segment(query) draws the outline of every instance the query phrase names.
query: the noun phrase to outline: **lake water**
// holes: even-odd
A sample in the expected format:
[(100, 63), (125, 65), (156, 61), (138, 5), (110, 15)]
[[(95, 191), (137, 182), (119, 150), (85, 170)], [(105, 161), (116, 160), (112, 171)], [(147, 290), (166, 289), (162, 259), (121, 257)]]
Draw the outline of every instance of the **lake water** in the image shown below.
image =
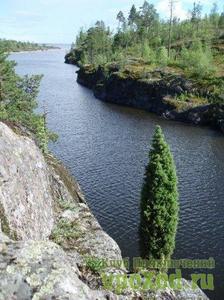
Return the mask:
[(55, 144), (49, 145), (52, 152), (63, 161), (70, 171), (78, 180), (86, 196), (89, 205), (103, 227), (117, 242), (122, 250), (123, 256), (130, 257), (139, 256), (138, 241), (139, 207), (139, 196), (151, 138), (156, 124), (160, 124), (171, 147), (176, 163), (179, 180), (180, 202), (180, 220), (176, 242), (175, 258), (205, 259), (213, 256), (216, 261), (216, 268), (212, 271), (215, 276), (215, 292), (209, 293), (211, 299), (223, 300), (224, 294), (224, 217), (224, 136), (217, 132), (206, 128), (201, 128), (164, 120), (152, 114), (138, 110), (104, 103), (94, 98), (91, 91), (81, 86), (76, 83), (76, 67), (64, 64), (65, 49), (39, 52), (17, 53), (9, 56), (18, 62), (17, 70), (18, 74), (44, 74), (39, 95), (39, 110), (43, 112), (43, 106), (46, 106), (48, 113), (47, 119), (49, 128), (56, 132), (59, 136), (59, 140)]

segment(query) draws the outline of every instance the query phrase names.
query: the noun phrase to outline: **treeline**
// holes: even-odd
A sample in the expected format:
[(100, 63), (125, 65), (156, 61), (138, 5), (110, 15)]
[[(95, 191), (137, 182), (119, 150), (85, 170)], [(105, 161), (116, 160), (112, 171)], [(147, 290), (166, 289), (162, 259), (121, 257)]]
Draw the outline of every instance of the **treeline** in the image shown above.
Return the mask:
[(0, 51), (5, 52), (13, 52), (26, 51), (39, 50), (43, 50), (51, 48), (43, 44), (44, 45), (36, 44), (38, 43), (26, 42), (16, 41), (14, 40), (0, 39)]
[(130, 57), (135, 57), (140, 58), (150, 64), (165, 66), (170, 65), (179, 67), (196, 76), (206, 76), (215, 72), (216, 66), (214, 62), (213, 57), (216, 53), (213, 48), (214, 42), (219, 43), (224, 36), (224, 12), (220, 13), (216, 4), (213, 5), (209, 14), (202, 15), (202, 6), (198, 3), (194, 3), (192, 9), (189, 13), (189, 18), (185, 20), (181, 20), (173, 16), (175, 4), (175, 0), (170, 0), (170, 18), (167, 20), (162, 20), (153, 5), (145, 1), (138, 10), (133, 4), (127, 17), (121, 10), (117, 16), (117, 30), (114, 34), (111, 29), (105, 25), (104, 21), (97, 21), (95, 25), (87, 30), (81, 29), (72, 48), (71, 55), (82, 64), (88, 64), (101, 65), (109, 62), (120, 61), (124, 63)]

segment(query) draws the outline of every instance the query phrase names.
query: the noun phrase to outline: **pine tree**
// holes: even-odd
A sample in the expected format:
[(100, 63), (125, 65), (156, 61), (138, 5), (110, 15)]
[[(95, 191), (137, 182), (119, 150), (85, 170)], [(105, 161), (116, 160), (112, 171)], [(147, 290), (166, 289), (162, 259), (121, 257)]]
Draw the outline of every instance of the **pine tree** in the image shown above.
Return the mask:
[(160, 127), (157, 126), (152, 143), (152, 147), (149, 153), (149, 162), (146, 171), (141, 196), (141, 216), (140, 231), (142, 251), (142, 256), (157, 259), (169, 258), (173, 253), (175, 246), (175, 239), (178, 221), (178, 213), (179, 209), (178, 200), (177, 179), (175, 167), (172, 155), (169, 147), (165, 140), (164, 136)]
[(173, 21), (174, 5), (174, 0), (169, 0), (170, 11), (169, 26), (169, 30), (168, 45), (168, 57), (170, 57), (171, 47), (172, 33)]
[(169, 58), (168, 55), (168, 50), (166, 49), (167, 48), (163, 46), (159, 48), (158, 51), (157, 56), (157, 60), (158, 64), (162, 67), (166, 67), (168, 63)]
[(191, 12), (191, 21), (196, 27), (197, 31), (199, 30), (199, 26), (201, 18), (202, 9), (202, 5), (199, 3), (194, 2), (192, 11)]
[(133, 25), (136, 21), (138, 17), (138, 14), (135, 6), (134, 4), (131, 8), (128, 19), (128, 24), (132, 26), (133, 26)]
[(119, 21), (119, 31), (121, 27), (122, 24), (123, 30), (124, 30), (126, 26), (126, 20), (124, 15), (122, 11), (120, 11), (117, 16), (117, 20)]
[(7, 59), (7, 54), (6, 54), (0, 50), (0, 121), (7, 121), (14, 122), (23, 126), (30, 130), (36, 137), (38, 143), (43, 152), (47, 152), (47, 147), (49, 138), (53, 140), (56, 136), (51, 133), (47, 130), (45, 120), (45, 116), (35, 112), (35, 108), (37, 107), (37, 103), (36, 99), (38, 92), (39, 87), (42, 76), (38, 75), (27, 76), (21, 77), (16, 74), (14, 67), (15, 67), (15, 63)]

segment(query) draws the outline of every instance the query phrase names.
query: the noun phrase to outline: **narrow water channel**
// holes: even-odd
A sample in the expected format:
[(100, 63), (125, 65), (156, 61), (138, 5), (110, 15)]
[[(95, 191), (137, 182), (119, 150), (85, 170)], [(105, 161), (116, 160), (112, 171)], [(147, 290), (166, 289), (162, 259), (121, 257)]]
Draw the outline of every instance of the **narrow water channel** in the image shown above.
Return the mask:
[(88, 203), (104, 229), (117, 241), (122, 250), (123, 256), (133, 257), (139, 255), (138, 245), (139, 197), (150, 142), (156, 123), (161, 125), (174, 155), (179, 178), (180, 204), (181, 208), (180, 219), (176, 243), (175, 258), (184, 258), (205, 259), (213, 256), (216, 260), (215, 279), (215, 292), (209, 293), (211, 299), (222, 300), (224, 293), (223, 276), (224, 264), (224, 220), (223, 216), (224, 208), (224, 136), (217, 132), (206, 128), (201, 128), (164, 120), (152, 114), (142, 111), (104, 103), (99, 101), (93, 97), (92, 92), (76, 83), (76, 67), (64, 64), (63, 59), (66, 50), (54, 50), (50, 51), (19, 53), (10, 56), (18, 63), (17, 70), (18, 74), (44, 74), (39, 95), (39, 107), (41, 111), (44, 104), (47, 108), (48, 114), (48, 126), (59, 135), (59, 141), (49, 146), (54, 154), (63, 161), (70, 171), (77, 179), (85, 193)]

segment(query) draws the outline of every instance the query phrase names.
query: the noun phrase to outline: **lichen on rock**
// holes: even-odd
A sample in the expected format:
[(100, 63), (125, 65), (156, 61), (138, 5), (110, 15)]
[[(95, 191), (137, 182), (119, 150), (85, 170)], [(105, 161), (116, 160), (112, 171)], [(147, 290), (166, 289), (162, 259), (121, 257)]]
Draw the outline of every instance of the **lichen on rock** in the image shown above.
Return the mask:
[[(110, 299), (110, 292), (102, 291), (92, 290), (84, 283), (79, 279), (80, 275), (79, 269), (75, 263), (71, 263), (62, 249), (54, 243), (47, 241), (27, 241), (15, 242), (7, 240), (7, 252), (0, 252), (0, 299), (15, 299), (20, 300), (31, 299), (35, 300), (48, 299), (69, 299), (73, 300), (82, 299)], [(3, 246), (1, 241), (0, 246)]]

